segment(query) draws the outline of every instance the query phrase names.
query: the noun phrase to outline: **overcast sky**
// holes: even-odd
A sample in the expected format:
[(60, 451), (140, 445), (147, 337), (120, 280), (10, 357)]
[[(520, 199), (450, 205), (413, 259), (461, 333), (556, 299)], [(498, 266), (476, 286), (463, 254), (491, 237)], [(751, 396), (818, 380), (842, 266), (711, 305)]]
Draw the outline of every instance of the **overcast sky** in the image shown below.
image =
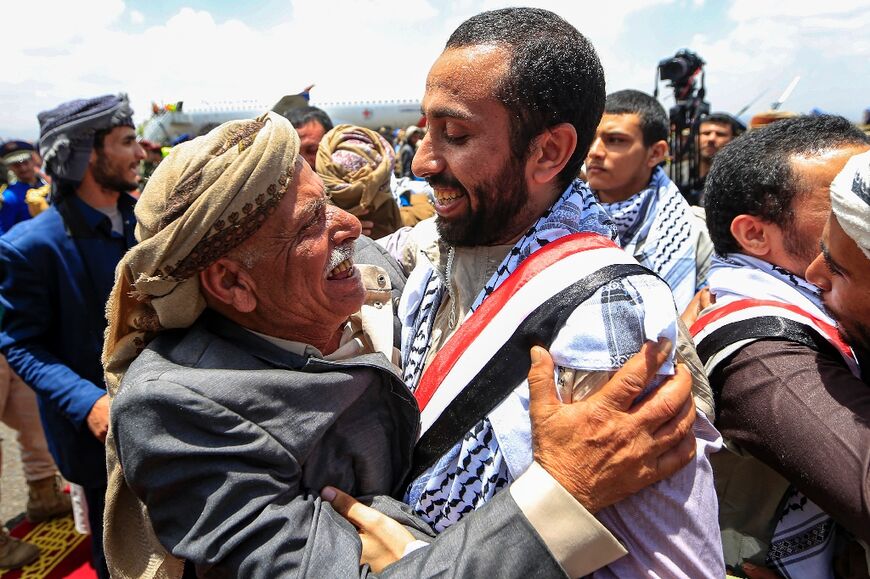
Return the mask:
[[(122, 91), (129, 93), (140, 122), (150, 115), (150, 102), (261, 102), (266, 109), (284, 94), (292, 94), (315, 82), (312, 100), (343, 100), (422, 97), (425, 75), (454, 27), (476, 12), (513, 4), (488, 0), (277, 0), (190, 0), (182, 3), (163, 0), (24, 0), (4, 5), (4, 77), (0, 85), (0, 139), (38, 137), (36, 113), (66, 100)], [(682, 47), (694, 50), (707, 61), (707, 95), (713, 109), (736, 112), (761, 95), (748, 114), (769, 108), (796, 75), (802, 78), (783, 108), (805, 113), (815, 107), (857, 120), (870, 105), (870, 0), (573, 0), (524, 2), (556, 11), (589, 37), (599, 52), (607, 75), (608, 91), (632, 87), (652, 93), (656, 63)], [(672, 104), (671, 91), (663, 89), (665, 106)]]

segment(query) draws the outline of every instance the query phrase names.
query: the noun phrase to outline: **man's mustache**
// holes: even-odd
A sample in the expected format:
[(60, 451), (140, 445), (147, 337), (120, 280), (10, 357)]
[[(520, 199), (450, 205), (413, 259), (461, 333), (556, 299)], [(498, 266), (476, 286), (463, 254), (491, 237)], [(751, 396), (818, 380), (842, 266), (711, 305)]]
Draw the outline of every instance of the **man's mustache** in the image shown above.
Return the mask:
[(433, 189), (453, 189), (466, 194), (465, 188), (461, 185), (459, 181), (452, 177), (442, 174), (438, 174), (426, 178), (426, 180)]
[(327, 265), (326, 272), (330, 272), (345, 260), (352, 259), (354, 254), (354, 245), (352, 240), (334, 248), (331, 253), (329, 261)]

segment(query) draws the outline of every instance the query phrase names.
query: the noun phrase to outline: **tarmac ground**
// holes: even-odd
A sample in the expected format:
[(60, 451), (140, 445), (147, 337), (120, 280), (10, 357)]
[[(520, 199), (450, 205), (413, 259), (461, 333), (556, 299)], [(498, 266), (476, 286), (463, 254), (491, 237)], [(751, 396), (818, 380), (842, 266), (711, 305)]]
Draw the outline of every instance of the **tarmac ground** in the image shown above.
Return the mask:
[(0, 520), (10, 527), (24, 515), (28, 491), (21, 465), (21, 456), (17, 441), (16, 432), (0, 422), (0, 440), (2, 440), (2, 476), (0, 476)]

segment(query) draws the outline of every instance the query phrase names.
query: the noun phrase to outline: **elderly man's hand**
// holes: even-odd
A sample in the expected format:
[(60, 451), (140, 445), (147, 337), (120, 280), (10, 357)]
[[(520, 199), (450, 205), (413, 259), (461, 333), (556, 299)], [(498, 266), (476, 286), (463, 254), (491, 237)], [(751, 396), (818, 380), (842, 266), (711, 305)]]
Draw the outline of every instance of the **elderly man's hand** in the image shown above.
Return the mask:
[(352, 497), (341, 491), (332, 487), (325, 487), (321, 493), (321, 497), (330, 503), (335, 510), (357, 528), (362, 545), (361, 564), (368, 564), (375, 573), (379, 573), (388, 565), (401, 558), (408, 545), (415, 540), (412, 534), (398, 522), (374, 509), (360, 503)]
[(664, 341), (659, 343), (648, 342), (601, 389), (582, 401), (566, 404), (558, 399), (554, 378), (554, 364), (546, 348), (532, 348), (532, 366), (529, 373), (530, 409), (535, 460), (544, 468), (589, 511), (594, 513), (625, 498), (647, 486), (670, 476), (687, 464), (695, 456), (695, 442), (692, 430), (696, 411), (691, 395), (691, 376), (685, 367), (678, 366), (676, 373), (635, 406), (635, 400), (666, 360), (671, 346)]

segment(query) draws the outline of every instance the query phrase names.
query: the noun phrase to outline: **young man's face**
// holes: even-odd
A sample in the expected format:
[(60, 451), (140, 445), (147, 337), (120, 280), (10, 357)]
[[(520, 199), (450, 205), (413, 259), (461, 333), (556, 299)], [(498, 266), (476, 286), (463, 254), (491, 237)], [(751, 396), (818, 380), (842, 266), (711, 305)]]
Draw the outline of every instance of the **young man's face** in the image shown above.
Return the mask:
[(140, 179), (139, 170), (139, 164), (145, 157), (145, 151), (137, 141), (135, 130), (131, 127), (120, 126), (115, 127), (104, 136), (102, 146), (95, 148), (91, 158), (90, 168), (95, 181), (104, 188), (120, 192), (128, 192), (136, 188)]
[(821, 244), (822, 253), (817, 256), (807, 269), (806, 279), (820, 288), (825, 308), (838, 323), (843, 338), (851, 345), (870, 353), (870, 261), (851, 238), (845, 233), (833, 213), (828, 221), (823, 234)]
[(308, 163), (312, 169), (316, 169), (316, 157), (320, 142), (327, 131), (318, 121), (312, 120), (296, 129), (300, 139), (300, 154)]
[(422, 108), (430, 128), (422, 139), (413, 161), (413, 173), (428, 180), (435, 192), (438, 229), (442, 239), (453, 245), (492, 245), (508, 243), (520, 235), (534, 220), (536, 209), (530, 206), (524, 159), (518, 159), (512, 153), (510, 145), (510, 115), (508, 109), (494, 97), (497, 84), (508, 69), (509, 53), (503, 48), (486, 45), (447, 49), (434, 64), (428, 76)]
[(596, 192), (600, 201), (607, 203), (625, 200), (646, 188), (649, 183), (653, 169), (661, 159), (657, 156), (654, 145), (647, 147), (644, 143), (638, 114), (604, 114), (596, 131), (596, 135), (586, 159), (586, 173), (588, 185)]
[(708, 122), (701, 122), (699, 134), (700, 154), (703, 159), (709, 161), (714, 157), (717, 152), (734, 138), (732, 128), (728, 123)]

